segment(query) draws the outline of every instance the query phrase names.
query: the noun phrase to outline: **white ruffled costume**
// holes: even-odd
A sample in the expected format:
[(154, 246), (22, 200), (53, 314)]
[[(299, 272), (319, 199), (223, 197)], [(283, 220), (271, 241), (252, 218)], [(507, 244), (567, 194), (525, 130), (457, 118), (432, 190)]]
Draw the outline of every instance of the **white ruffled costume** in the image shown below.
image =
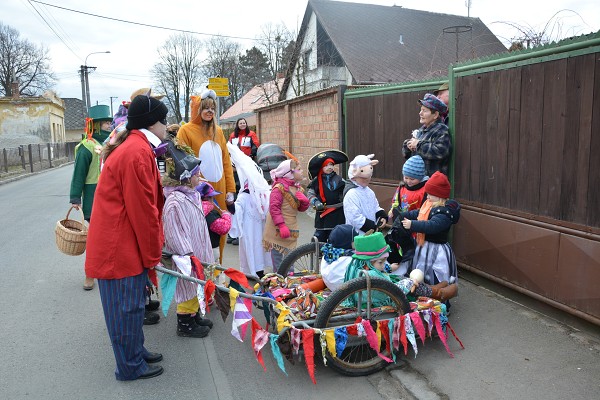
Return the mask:
[[(235, 165), (241, 188), (235, 203), (235, 212), (230, 232), (230, 236), (239, 238), (239, 247), (240, 269), (246, 274), (257, 276), (257, 271), (264, 271), (267, 267), (272, 270), (272, 264), (270, 252), (264, 252), (262, 244), (262, 240), (265, 222), (269, 207), (269, 199), (271, 188), (265, 179), (261, 168), (249, 157), (244, 154), (237, 146), (227, 143), (231, 159)], [(249, 192), (243, 192), (246, 185)]]

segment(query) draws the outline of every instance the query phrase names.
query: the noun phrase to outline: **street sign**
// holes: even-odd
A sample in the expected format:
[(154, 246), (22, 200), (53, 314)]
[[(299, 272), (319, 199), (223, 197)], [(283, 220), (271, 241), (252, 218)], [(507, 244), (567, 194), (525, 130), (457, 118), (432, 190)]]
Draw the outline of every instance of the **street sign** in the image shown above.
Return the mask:
[(226, 84), (227, 85), (215, 84), (210, 84), (207, 86), (209, 90), (210, 89), (211, 89), (215, 91), (225, 91), (229, 90), (229, 86)]
[(209, 79), (209, 85), (219, 85), (228, 86), (228, 78), (214, 77), (210, 78)]
[(209, 78), (209, 83), (207, 87), (215, 91), (218, 97), (227, 97), (231, 95), (229, 88), (229, 78), (222, 78), (219, 76), (215, 77)]

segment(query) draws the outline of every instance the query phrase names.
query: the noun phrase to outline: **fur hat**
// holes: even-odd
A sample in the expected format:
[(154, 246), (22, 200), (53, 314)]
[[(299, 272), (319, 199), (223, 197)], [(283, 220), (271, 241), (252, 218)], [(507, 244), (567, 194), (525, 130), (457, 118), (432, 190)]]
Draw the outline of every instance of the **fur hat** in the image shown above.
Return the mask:
[(152, 95), (151, 92), (151, 88), (141, 88), (137, 90), (136, 90), (131, 94), (130, 99), (129, 101), (123, 101), (122, 103), (125, 108), (128, 108), (133, 100), (133, 99), (139, 95), (148, 95), (155, 98), (155, 99), (160, 100), (165, 96), (163, 95)]
[(373, 160), (374, 154), (368, 155), (357, 155), (350, 164), (348, 172), (348, 176), (350, 180), (354, 179), (356, 177), (371, 178), (373, 170), (373, 166), (377, 164), (379, 160)]
[(447, 113), (447, 105), (434, 95), (430, 93), (427, 93), (422, 100), (418, 100), (419, 103), (433, 111), (437, 111), (441, 114)]
[(165, 119), (168, 113), (166, 105), (159, 100), (146, 94), (147, 95), (139, 95), (135, 97), (129, 106), (128, 110), (127, 125), (127, 130), (147, 128), (157, 122)]
[(381, 232), (376, 232), (369, 235), (358, 236), (354, 238), (355, 253), (352, 257), (357, 259), (366, 260), (371, 260), (381, 258), (390, 253), (390, 248)]
[(450, 183), (447, 177), (442, 173), (437, 171), (426, 181), (424, 188), (426, 193), (443, 199), (447, 199), (450, 197), (451, 187)]
[(425, 166), (423, 159), (418, 155), (414, 155), (407, 160), (404, 164), (402, 170), (403, 175), (417, 180), (422, 181), (426, 173)]

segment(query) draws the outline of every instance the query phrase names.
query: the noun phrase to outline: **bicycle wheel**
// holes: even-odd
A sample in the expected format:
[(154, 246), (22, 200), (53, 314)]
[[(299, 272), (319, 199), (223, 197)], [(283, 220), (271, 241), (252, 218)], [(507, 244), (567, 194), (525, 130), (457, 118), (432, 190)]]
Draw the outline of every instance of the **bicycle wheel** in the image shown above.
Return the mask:
[(300, 246), (290, 252), (282, 261), (278, 269), (278, 275), (286, 276), (290, 273), (299, 274), (316, 273), (322, 255), (320, 249), (325, 243), (320, 242), (316, 245), (314, 241)]
[[(314, 328), (331, 328), (354, 324), (358, 316), (367, 319), (365, 307), (359, 308), (350, 308), (343, 305), (349, 300), (362, 304), (366, 304), (367, 294), (367, 277), (359, 277), (345, 283), (321, 303), (314, 324)], [(372, 374), (384, 368), (389, 363), (378, 356), (377, 352), (370, 347), (365, 336), (358, 336), (348, 335), (346, 346), (340, 357), (333, 357), (327, 353), (327, 365), (346, 376), (362, 376)], [(376, 321), (393, 319), (410, 311), (409, 303), (401, 290), (391, 282), (380, 278), (371, 278), (371, 300), (383, 301), (384, 306), (371, 307), (370, 321)], [(386, 345), (383, 339), (379, 352), (391, 358), (390, 354), (386, 350)]]

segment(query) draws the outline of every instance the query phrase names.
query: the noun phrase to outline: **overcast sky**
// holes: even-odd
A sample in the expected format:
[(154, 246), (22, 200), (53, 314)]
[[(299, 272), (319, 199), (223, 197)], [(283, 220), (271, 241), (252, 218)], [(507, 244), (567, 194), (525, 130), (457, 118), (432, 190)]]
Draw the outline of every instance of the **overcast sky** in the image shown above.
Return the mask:
[[(283, 23), (291, 30), (298, 31), (307, 5), (307, 0), (221, 0), (217, 1), (193, 0), (111, 0), (91, 1), (69, 0), (2, 0), (0, 7), (0, 21), (18, 30), (22, 37), (48, 48), (53, 70), (59, 79), (54, 90), (61, 96), (81, 98), (81, 86), (78, 70), (87, 58), (87, 65), (98, 67), (89, 77), (92, 105), (96, 103), (110, 105), (112, 96), (114, 109), (136, 89), (152, 85), (149, 70), (156, 61), (157, 50), (174, 31), (147, 27), (103, 18), (97, 16), (202, 33), (198, 37), (204, 40), (215, 34), (230, 36), (247, 48), (254, 44), (252, 39), (258, 36), (265, 25)], [(558, 25), (551, 24), (562, 33), (561, 37), (600, 31), (600, 1), (596, 0), (471, 0), (470, 16), (479, 18), (505, 43), (518, 34), (507, 23), (528, 27), (541, 31), (548, 21), (558, 21)], [(466, 0), (367, 0), (359, 1), (347, 0), (354, 2), (402, 6), (406, 8), (467, 16)], [(91, 53), (109, 50), (111, 54), (94, 54), (86, 57)], [(49, 6), (44, 3), (78, 11), (76, 12)], [(559, 11), (558, 17), (552, 17)]]

